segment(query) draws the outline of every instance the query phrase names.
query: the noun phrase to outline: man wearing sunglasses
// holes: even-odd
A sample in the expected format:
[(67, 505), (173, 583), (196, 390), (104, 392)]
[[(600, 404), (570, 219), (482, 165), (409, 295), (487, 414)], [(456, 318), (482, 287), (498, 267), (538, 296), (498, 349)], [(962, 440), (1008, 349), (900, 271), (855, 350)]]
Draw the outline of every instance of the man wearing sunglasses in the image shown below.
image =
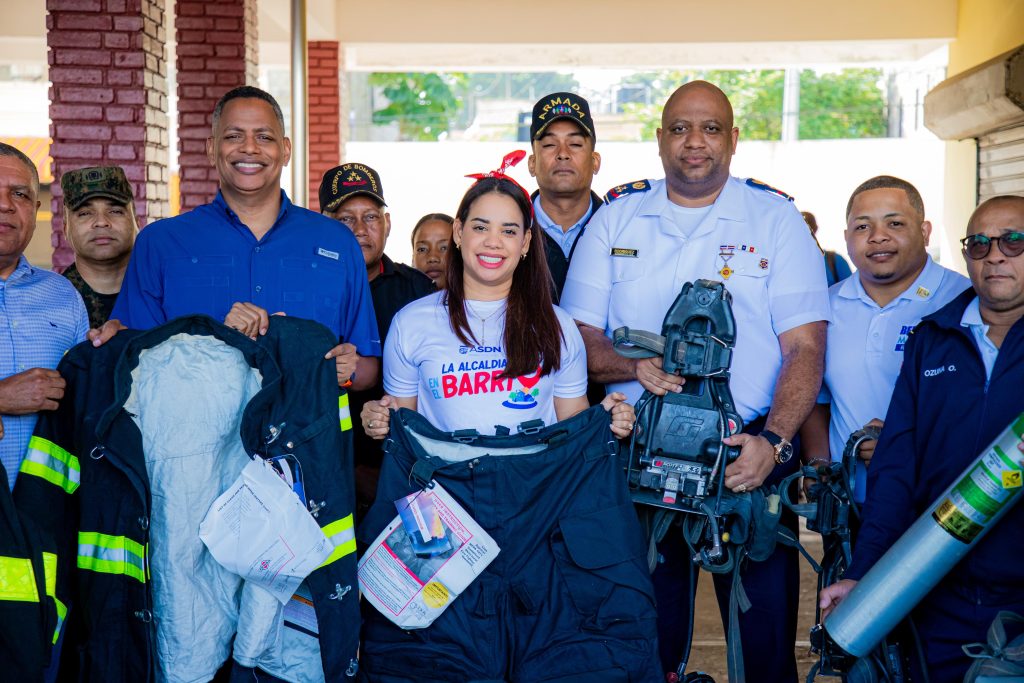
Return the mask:
[[(837, 605), (885, 552), (999, 433), (1024, 411), (1024, 263), (1024, 196), (1001, 196), (987, 200), (973, 212), (962, 244), (972, 287), (920, 323), (908, 340), (903, 364), (869, 473), (864, 519), (851, 565), (844, 579), (822, 591), (819, 602), (826, 613)], [(961, 649), (962, 644), (986, 641), (986, 631), (1000, 609), (1024, 613), (1024, 565), (1016, 559), (1024, 541), (1024, 505), (1013, 507), (919, 605), (913, 613), (931, 683), (960, 682), (972, 661)], [(915, 658), (911, 658), (912, 681), (922, 680)], [(1020, 450), (1006, 455), (1022, 462), (1024, 458)], [(995, 484), (1009, 488), (1020, 485), (1010, 481)]]
[[(926, 250), (931, 229), (920, 193), (910, 182), (891, 176), (875, 176), (860, 184), (851, 194), (847, 208), (846, 245), (857, 272), (829, 289), (832, 320), (828, 325), (823, 393), (801, 431), (804, 461), (841, 459), (849, 435), (867, 424), (881, 427), (904, 356), (904, 348), (910, 331), (925, 316), (935, 312), (970, 286), (967, 278), (932, 261)], [(868, 441), (858, 454), (864, 462), (869, 461), (876, 442)], [(865, 497), (862, 477), (854, 493), (860, 503)]]

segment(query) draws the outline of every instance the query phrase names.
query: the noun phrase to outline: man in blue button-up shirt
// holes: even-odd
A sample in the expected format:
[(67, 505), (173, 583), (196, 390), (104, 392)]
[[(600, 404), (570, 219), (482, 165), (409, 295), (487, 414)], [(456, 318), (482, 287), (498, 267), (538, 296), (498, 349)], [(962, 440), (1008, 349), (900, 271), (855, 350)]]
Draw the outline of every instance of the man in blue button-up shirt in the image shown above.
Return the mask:
[(335, 221), (292, 204), (280, 187), (281, 170), (290, 161), (291, 145), (284, 133), (283, 117), (275, 100), (262, 90), (244, 85), (225, 94), (214, 109), (212, 137), (207, 140), (207, 152), (219, 175), (220, 189), (214, 201), (180, 216), (156, 222), (140, 233), (112, 318), (131, 328), (149, 328), (181, 315), (200, 313), (209, 315), (253, 337), (266, 332), (269, 314), (279, 313), (315, 320), (331, 329), (343, 341), (326, 355), (337, 360), (339, 384), (363, 388), (373, 385), (379, 371), (380, 342), (359, 246), (350, 231)]
[(38, 174), (31, 160), (14, 147), (0, 143), (0, 415), (5, 427), (0, 431), (0, 460), (6, 473), (7, 483), (12, 489), (40, 410), (54, 410), (63, 397), (65, 382), (55, 370), (58, 362), (68, 349), (84, 339), (88, 328), (88, 319), (82, 299), (67, 280), (56, 274), (30, 265), (23, 255), (35, 229), (39, 187)]

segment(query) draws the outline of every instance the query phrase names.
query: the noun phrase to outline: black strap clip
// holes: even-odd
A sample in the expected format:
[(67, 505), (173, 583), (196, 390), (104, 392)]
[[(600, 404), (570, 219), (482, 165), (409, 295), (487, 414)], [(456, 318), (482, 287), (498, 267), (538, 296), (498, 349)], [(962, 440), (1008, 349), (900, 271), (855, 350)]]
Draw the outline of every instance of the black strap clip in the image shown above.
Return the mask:
[(434, 464), (428, 460), (417, 460), (413, 465), (410, 472), (410, 479), (416, 482), (420, 486), (425, 488), (432, 480), (437, 468)]
[(463, 429), (452, 432), (452, 439), (460, 443), (471, 444), (477, 440), (480, 436), (479, 432), (475, 429)]
[(528, 435), (534, 435), (540, 432), (546, 426), (543, 420), (538, 418), (524, 422), (518, 425), (517, 430), (518, 433)]

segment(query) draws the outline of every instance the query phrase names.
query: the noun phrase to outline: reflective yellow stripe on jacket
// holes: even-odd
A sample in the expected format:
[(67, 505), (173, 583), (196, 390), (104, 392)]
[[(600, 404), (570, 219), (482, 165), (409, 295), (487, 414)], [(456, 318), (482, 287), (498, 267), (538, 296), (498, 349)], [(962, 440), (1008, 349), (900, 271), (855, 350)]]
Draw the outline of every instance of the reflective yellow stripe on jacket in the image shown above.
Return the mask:
[(339, 407), (339, 413), (340, 427), (341, 431), (346, 431), (352, 429), (352, 422), (349, 404), (349, 397), (347, 393), (339, 395), (338, 403)]
[(29, 442), (26, 455), (20, 467), (20, 473), (39, 477), (61, 488), (69, 494), (74, 493), (80, 483), (80, 466), (78, 458), (53, 442), (37, 436), (32, 436)]
[(356, 544), (353, 523), (353, 518), (351, 514), (343, 518), (330, 523), (322, 528), (323, 534), (334, 544), (334, 549), (328, 557), (319, 567), (324, 567), (356, 551)]
[(79, 532), (78, 537), (79, 544), (78, 548), (77, 565), (80, 569), (109, 574), (122, 574), (134, 578), (142, 583), (146, 583), (145, 549), (143, 545), (127, 537), (102, 534), (97, 532)]
[(51, 643), (56, 644), (67, 613), (67, 608), (65, 604), (56, 597), (57, 557), (54, 553), (43, 552), (42, 557), (44, 569), (45, 588), (46, 594), (54, 600), (57, 616), (57, 622)]
[[(0, 600), (27, 602), (39, 602), (35, 576), (31, 560), (27, 558), (0, 557)], [(67, 608), (56, 596), (57, 555), (43, 551), (42, 556), (44, 572), (44, 583), (46, 595), (54, 600), (57, 616), (57, 624), (51, 642), (56, 643), (67, 613)]]
[(39, 596), (36, 586), (36, 582), (31, 560), (27, 558), (4, 557), (0, 555), (0, 600), (24, 602), (39, 602)]

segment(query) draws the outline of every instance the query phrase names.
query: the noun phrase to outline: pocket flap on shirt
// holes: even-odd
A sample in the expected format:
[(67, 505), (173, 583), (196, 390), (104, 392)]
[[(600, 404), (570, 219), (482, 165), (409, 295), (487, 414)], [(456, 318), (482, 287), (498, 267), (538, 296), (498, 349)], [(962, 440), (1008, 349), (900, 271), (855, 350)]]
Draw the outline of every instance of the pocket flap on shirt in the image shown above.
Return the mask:
[(758, 253), (740, 252), (736, 252), (727, 264), (738, 274), (749, 277), (766, 277), (770, 271), (770, 262), (768, 258)]

